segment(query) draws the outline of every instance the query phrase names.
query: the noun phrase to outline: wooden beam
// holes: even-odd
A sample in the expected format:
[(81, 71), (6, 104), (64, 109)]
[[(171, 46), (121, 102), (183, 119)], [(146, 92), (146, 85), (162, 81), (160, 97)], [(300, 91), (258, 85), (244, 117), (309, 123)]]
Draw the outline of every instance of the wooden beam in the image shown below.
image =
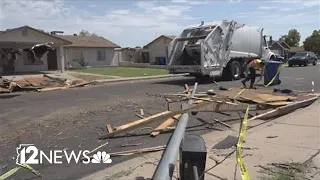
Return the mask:
[(211, 104), (214, 102), (205, 102), (198, 104), (195, 106), (189, 107), (185, 109), (183, 109), (179, 111), (171, 112), (173, 111), (166, 111), (150, 116), (143, 119), (138, 120), (119, 126), (114, 128), (116, 129), (111, 133), (106, 134), (99, 137), (99, 139), (106, 139), (110, 137), (112, 137), (116, 134), (118, 134), (135, 128), (139, 126), (145, 125), (150, 123), (156, 120), (161, 118), (165, 118), (173, 116), (178, 114), (182, 114), (198, 108), (204, 106), (209, 105), (207, 104)]
[(112, 133), (113, 131), (113, 129), (111, 125), (109, 124), (107, 124), (107, 127), (106, 125), (108, 133)]
[(175, 119), (179, 119), (181, 116), (181, 114), (177, 114), (179, 115), (176, 115), (173, 117), (168, 118), (168, 119), (161, 124), (149, 134), (153, 137), (154, 137), (160, 134), (161, 131), (163, 131), (173, 124), (175, 121)]

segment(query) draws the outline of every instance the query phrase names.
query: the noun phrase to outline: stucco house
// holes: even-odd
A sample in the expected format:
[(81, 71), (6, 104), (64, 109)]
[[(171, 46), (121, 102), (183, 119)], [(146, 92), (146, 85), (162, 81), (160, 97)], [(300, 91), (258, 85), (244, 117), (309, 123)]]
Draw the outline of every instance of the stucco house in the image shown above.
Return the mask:
[[(68, 45), (73, 43), (69, 41), (60, 37), (55, 36), (33, 28), (28, 26), (23, 26), (16, 28), (12, 29), (8, 29), (0, 32), (0, 73), (30, 72), (38, 71), (57, 70), (64, 70), (64, 65), (65, 55), (63, 46)], [(28, 51), (23, 51), (19, 53), (11, 53), (20, 49), (25, 49), (30, 48), (36, 44), (43, 43), (45, 42), (51, 42), (55, 43), (52, 46), (55, 50), (47, 52), (41, 59), (40, 61), (33, 61)]]
[(175, 37), (176, 36), (173, 36), (161, 35), (143, 47), (143, 55), (142, 53), (143, 59), (145, 59), (145, 57), (148, 57), (149, 59), (148, 63), (154, 65), (158, 65), (160, 64), (164, 65), (162, 59), (166, 59), (167, 57), (168, 46), (170, 43)]
[(292, 56), (296, 53), (299, 52), (304, 51), (304, 50), (303, 46), (295, 47), (291, 47), (284, 41), (273, 41), (273, 42), (270, 47), (271, 51), (277, 54), (278, 54), (286, 59), (290, 58)]
[(273, 41), (270, 47), (270, 50), (276, 54), (277, 54), (285, 58), (286, 60), (289, 57), (292, 52), (291, 53), (291, 48), (286, 42), (282, 41)]
[(67, 40), (73, 43), (64, 46), (65, 50), (65, 60), (67, 68), (77, 68), (85, 66), (95, 67), (104, 66), (118, 66), (118, 55), (115, 50), (115, 48), (120, 48), (120, 46), (102, 37), (94, 36), (88, 36), (66, 35), (60, 35), (57, 37)]

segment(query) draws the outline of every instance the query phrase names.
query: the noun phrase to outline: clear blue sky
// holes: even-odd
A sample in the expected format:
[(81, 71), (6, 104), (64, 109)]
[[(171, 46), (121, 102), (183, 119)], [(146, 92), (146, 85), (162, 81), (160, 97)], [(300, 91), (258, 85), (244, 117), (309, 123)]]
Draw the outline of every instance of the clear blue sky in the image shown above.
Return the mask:
[(116, 43), (123, 47), (132, 46), (143, 46), (155, 38), (160, 35), (177, 35), (186, 27), (199, 24), (202, 20), (206, 22), (222, 20), (235, 20), (238, 22), (265, 28), (265, 33), (273, 36), (276, 40), (282, 35), (287, 33), (289, 29), (296, 28), (301, 34), (301, 44), (305, 38), (311, 34), (314, 29), (320, 29), (320, 1), (314, 0), (263, 0), (259, 1), (247, 0), (224, 0), (216, 1), (186, 0), (141, 1), (133, 0), (107, 0), (103, 1), (85, 0), (55, 0), (49, 1), (29, 0), (25, 1), (19, 0), (0, 0), (0, 29), (12, 28), (27, 25), (48, 31), (57, 30), (61, 30), (68, 34), (77, 33), (83, 29), (93, 33), (96, 33)]

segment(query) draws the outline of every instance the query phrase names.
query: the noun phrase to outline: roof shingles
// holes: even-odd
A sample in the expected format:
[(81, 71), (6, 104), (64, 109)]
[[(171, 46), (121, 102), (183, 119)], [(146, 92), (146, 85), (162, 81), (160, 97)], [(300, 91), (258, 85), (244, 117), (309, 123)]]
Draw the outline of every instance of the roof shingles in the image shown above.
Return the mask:
[(57, 35), (60, 37), (67, 40), (72, 42), (72, 44), (68, 45), (65, 46), (68, 47), (93, 47), (116, 48), (120, 48), (120, 46), (102, 37), (94, 36), (83, 36), (65, 35)]

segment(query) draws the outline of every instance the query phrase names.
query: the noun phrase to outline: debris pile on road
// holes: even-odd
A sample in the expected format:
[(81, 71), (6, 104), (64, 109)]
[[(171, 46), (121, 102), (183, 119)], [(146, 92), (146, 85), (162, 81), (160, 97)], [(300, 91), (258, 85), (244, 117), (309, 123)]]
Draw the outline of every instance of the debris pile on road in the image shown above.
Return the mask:
[[(201, 112), (208, 112), (222, 114), (229, 116), (229, 113), (236, 112), (240, 115), (238, 117), (229, 117), (229, 119), (218, 119), (214, 117), (208, 121), (200, 118), (197, 118), (200, 122), (207, 125), (207, 127), (214, 126), (218, 124), (227, 128), (231, 128), (231, 125), (225, 122), (239, 121), (244, 117), (239, 114), (245, 112), (248, 105), (250, 106), (250, 120), (259, 119), (268, 119), (288, 113), (290, 113), (282, 109), (286, 106), (291, 106), (298, 102), (310, 99), (310, 96), (294, 93), (291, 91), (286, 91), (267, 89), (255, 89), (257, 90), (236, 88), (213, 90), (209, 90), (206, 92), (197, 93), (191, 98), (191, 89), (189, 89), (188, 85), (185, 85), (185, 89), (182, 93), (172, 94), (157, 94), (153, 96), (166, 98), (168, 110), (149, 116), (145, 116), (143, 109), (140, 109), (140, 114), (136, 114), (140, 119), (115, 127), (110, 124), (106, 126), (107, 133), (99, 137), (99, 139), (104, 139), (111, 138), (118, 134), (124, 133), (139, 127), (156, 122), (156, 120), (166, 119), (150, 132), (150, 136), (154, 137), (164, 132), (171, 131), (175, 129), (174, 125), (179, 119), (182, 114), (190, 112), (194, 116)], [(194, 100), (192, 104), (185, 103), (190, 99)], [(251, 114), (253, 111), (257, 114)]]
[(25, 76), (27, 77), (20, 76), (20, 78), (14, 79), (8, 79), (1, 77), (0, 78), (0, 93), (8, 93), (20, 91), (36, 91), (41, 92), (45, 91), (58, 90), (71, 88), (85, 86), (90, 84), (91, 83), (86, 81), (80, 80), (74, 80), (54, 78), (45, 74), (41, 76)]

